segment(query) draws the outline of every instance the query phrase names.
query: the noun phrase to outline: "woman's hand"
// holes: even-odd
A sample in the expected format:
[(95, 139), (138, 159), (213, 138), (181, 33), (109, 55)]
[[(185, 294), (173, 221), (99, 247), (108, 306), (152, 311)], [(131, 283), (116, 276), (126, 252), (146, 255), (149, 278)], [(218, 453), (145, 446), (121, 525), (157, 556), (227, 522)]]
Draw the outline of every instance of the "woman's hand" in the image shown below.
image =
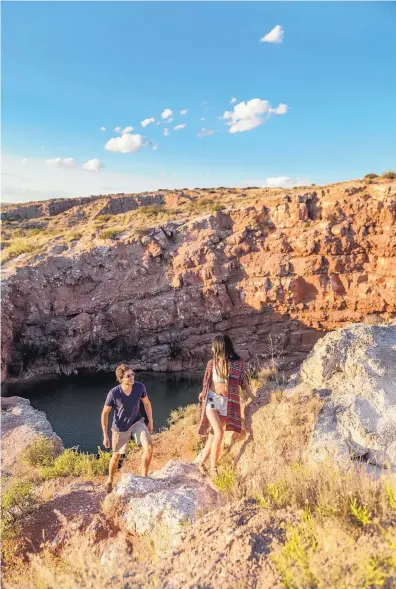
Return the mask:
[(204, 398), (204, 394), (205, 393), (201, 392), (198, 397), (199, 402), (202, 403), (202, 402)]

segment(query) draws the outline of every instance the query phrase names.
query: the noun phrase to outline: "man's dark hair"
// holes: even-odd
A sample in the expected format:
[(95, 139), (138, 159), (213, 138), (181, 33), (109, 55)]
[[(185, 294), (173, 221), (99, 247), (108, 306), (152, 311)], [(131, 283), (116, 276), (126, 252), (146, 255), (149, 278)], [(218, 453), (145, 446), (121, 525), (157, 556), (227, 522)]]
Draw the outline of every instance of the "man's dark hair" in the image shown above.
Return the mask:
[(125, 374), (128, 370), (132, 370), (133, 372), (133, 368), (130, 364), (124, 363), (118, 365), (115, 371), (116, 377), (118, 382), (121, 382)]

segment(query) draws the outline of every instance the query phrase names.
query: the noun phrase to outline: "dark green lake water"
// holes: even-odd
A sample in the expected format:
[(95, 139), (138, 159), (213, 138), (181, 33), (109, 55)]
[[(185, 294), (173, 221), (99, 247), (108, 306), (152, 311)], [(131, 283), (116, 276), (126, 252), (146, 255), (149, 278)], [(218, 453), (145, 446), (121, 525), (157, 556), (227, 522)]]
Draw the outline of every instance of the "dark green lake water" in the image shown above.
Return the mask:
[[(66, 447), (79, 446), (82, 451), (97, 452), (97, 447), (102, 444), (102, 432), (100, 422), (100, 416), (108, 391), (117, 385), (113, 371), (64, 377), (56, 377), (25, 382), (4, 384), (2, 392), (4, 396), (16, 395), (29, 399), (34, 408), (44, 411), (54, 430), (63, 440)], [(170, 411), (196, 402), (202, 382), (198, 375), (151, 374), (137, 373), (136, 380), (145, 383), (153, 409), (155, 432), (166, 426)]]

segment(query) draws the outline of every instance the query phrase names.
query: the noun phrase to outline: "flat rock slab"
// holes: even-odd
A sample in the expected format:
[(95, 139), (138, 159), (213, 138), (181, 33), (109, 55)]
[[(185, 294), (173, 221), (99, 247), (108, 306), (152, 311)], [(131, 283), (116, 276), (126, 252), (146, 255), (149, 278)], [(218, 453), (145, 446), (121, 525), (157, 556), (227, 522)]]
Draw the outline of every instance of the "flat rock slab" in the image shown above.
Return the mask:
[(119, 524), (126, 532), (150, 535), (159, 550), (176, 545), (183, 529), (199, 517), (221, 505), (223, 501), (218, 492), (211, 487), (207, 479), (201, 476), (195, 465), (172, 459), (163, 469), (154, 472), (150, 477), (142, 477), (132, 474), (124, 474), (115, 489), (113, 494), (120, 500), (120, 508)]

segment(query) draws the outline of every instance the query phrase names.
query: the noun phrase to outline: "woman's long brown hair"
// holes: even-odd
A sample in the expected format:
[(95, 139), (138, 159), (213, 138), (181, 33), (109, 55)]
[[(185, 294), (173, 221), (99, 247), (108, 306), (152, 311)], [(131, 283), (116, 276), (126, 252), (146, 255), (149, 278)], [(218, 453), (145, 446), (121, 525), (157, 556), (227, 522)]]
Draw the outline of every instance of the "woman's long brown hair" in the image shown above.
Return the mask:
[(219, 335), (214, 338), (212, 345), (212, 350), (215, 370), (220, 378), (224, 379), (228, 379), (228, 364), (230, 360), (236, 360), (241, 359), (235, 351), (231, 340), (228, 335)]

